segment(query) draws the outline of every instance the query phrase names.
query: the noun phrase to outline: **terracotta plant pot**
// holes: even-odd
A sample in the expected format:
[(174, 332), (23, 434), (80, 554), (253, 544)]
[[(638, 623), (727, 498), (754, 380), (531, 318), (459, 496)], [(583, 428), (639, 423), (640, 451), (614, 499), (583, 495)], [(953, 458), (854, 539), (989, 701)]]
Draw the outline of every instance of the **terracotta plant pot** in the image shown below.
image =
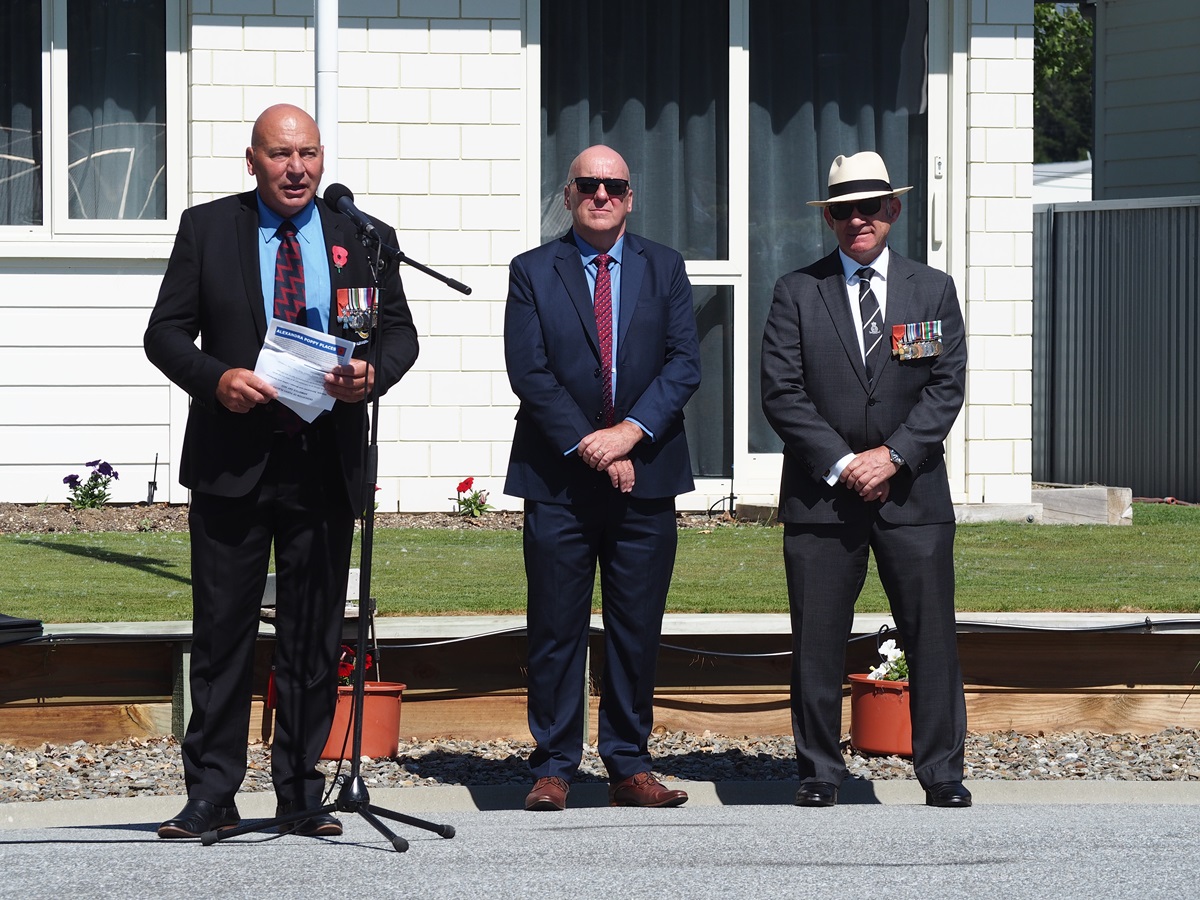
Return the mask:
[[(361, 755), (373, 758), (394, 757), (398, 751), (401, 696), (406, 684), (387, 682), (368, 682), (364, 685), (363, 724)], [(322, 760), (350, 759), (353, 750), (353, 735), (350, 730), (352, 724), (353, 686), (339, 686), (336, 708), (329, 736), (321, 755)]]
[(883, 755), (912, 756), (912, 734), (909, 697), (909, 683), (905, 681), (872, 680), (864, 674), (849, 674), (851, 686), (851, 711), (850, 742), (854, 748), (865, 753)]

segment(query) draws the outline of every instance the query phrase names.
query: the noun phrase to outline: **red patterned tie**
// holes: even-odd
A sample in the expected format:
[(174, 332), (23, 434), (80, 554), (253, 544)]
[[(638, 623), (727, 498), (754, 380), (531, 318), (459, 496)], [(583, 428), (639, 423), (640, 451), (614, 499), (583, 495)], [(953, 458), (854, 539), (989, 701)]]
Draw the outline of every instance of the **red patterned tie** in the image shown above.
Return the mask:
[(276, 231), (281, 240), (277, 253), (274, 284), (274, 318), (304, 326), (307, 322), (303, 264), (299, 245), (296, 236), (297, 230), (291, 220), (284, 220)]
[[(273, 316), (278, 319), (303, 326), (307, 324), (305, 289), (302, 259), (294, 225), (290, 220), (284, 220), (275, 233), (281, 238), (277, 253), (274, 284), (274, 299)], [(289, 435), (295, 435), (305, 426), (305, 422), (294, 411), (275, 400), (272, 404), (275, 412), (276, 426)]]
[(594, 312), (596, 319), (601, 362), (604, 423), (605, 427), (612, 426), (614, 419), (614, 410), (612, 392), (612, 311), (611, 280), (608, 268), (611, 258), (608, 254), (599, 254), (595, 259), (597, 266), (594, 300)]

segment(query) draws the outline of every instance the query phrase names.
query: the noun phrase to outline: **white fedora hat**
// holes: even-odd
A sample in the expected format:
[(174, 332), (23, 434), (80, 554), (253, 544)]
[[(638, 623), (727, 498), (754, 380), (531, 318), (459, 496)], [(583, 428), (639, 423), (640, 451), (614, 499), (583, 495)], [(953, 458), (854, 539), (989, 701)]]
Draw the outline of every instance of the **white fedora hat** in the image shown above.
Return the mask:
[(809, 206), (825, 207), (835, 203), (848, 202), (875, 197), (895, 197), (912, 190), (911, 186), (893, 188), (883, 159), (874, 151), (863, 151), (848, 157), (843, 155), (836, 156), (829, 173), (828, 182), (829, 199), (808, 201)]

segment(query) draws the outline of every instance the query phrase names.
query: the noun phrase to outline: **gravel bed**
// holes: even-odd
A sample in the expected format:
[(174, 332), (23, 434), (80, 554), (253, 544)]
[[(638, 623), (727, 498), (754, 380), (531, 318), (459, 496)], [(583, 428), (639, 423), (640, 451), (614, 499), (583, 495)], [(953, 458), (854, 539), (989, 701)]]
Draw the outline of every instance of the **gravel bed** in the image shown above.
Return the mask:
[[(1032, 735), (1007, 732), (968, 735), (966, 748), (966, 778), (994, 780), (1035, 780), (1200, 781), (1199, 730), (1173, 728), (1148, 736), (1083, 732)], [(183, 794), (183, 774), (179, 743), (172, 736), (154, 739), (132, 739), (102, 746), (83, 742), (23, 749), (0, 744), (0, 802)], [(526, 762), (532, 742), (510, 741), (479, 742), (444, 739), (402, 743), (395, 759), (364, 760), (360, 770), (368, 787), (391, 788), (424, 785), (493, 785), (531, 782)], [(650, 745), (659, 778), (724, 782), (795, 780), (794, 743), (787, 737), (735, 737), (678, 732), (654, 734)], [(862, 756), (844, 745), (851, 776), (876, 780), (913, 779), (911, 764), (903, 758)], [(271, 791), (269, 750), (260, 744), (249, 747), (249, 768), (242, 791)], [(587, 746), (576, 782), (602, 782), (608, 780), (594, 744)], [(321, 763), (330, 775), (337, 771), (338, 763)]]

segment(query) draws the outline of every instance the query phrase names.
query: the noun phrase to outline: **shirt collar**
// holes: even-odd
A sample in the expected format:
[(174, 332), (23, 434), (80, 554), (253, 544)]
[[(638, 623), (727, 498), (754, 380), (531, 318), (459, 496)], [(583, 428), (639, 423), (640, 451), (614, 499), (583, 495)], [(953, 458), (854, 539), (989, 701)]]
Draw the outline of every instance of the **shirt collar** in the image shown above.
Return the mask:
[[(879, 277), (886, 281), (890, 252), (886, 243), (881, 252), (869, 265)], [(856, 276), (857, 270), (863, 266), (849, 257), (839, 248), (838, 252), (843, 268), (845, 278), (847, 282)]]
[[(572, 234), (582, 257), (583, 265), (588, 266), (601, 252), (593, 247), (573, 229)], [(621, 263), (623, 249), (624, 233), (606, 253), (619, 264)]]
[[(258, 210), (260, 235), (264, 243), (273, 239), (284, 218), (267, 206), (256, 190), (255, 194)], [(303, 209), (288, 218), (292, 221), (302, 239), (308, 240), (305, 230), (315, 216), (315, 201), (310, 201)]]

